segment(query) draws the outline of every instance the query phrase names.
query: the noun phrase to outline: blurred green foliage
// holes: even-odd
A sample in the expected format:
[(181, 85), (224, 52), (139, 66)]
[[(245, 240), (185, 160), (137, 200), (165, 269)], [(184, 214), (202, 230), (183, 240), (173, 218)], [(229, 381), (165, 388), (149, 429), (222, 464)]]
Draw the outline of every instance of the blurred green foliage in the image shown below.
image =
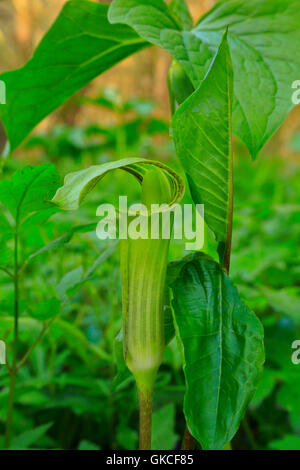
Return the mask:
[[(135, 449), (137, 444), (138, 401), (133, 379), (126, 370), (126, 366), (116, 366), (122, 353), (119, 342), (115, 339), (121, 329), (121, 291), (117, 243), (99, 241), (95, 235), (96, 209), (99, 203), (110, 202), (117, 203), (119, 194), (129, 194), (131, 202), (139, 199), (139, 187), (133, 178), (130, 187), (126, 176), (117, 171), (92, 193), (80, 210), (73, 213), (54, 212), (37, 218), (37, 223), (29, 224), (21, 233), (21, 259), (25, 264), (21, 279), (19, 357), (23, 357), (50, 319), (51, 323), (20, 370), (17, 379), (12, 448), (67, 449)], [(243, 298), (262, 320), (265, 328), (266, 366), (258, 389), (232, 445), (234, 449), (300, 449), (300, 366), (292, 363), (292, 342), (300, 338), (300, 169), (294, 162), (263, 155), (254, 163), (237, 148), (235, 158), (235, 201), (231, 276)], [(60, 126), (43, 135), (34, 134), (23, 147), (21, 158), (8, 160), (4, 167), (2, 178), (10, 180), (15, 171), (27, 166), (31, 150), (37, 146), (38, 163), (54, 163), (61, 179), (66, 173), (89, 165), (111, 160), (127, 155), (162, 159), (178, 171), (179, 167), (165, 123), (153, 117), (154, 104), (143, 100), (123, 101), (117, 93), (107, 89), (91, 104), (112, 109), (118, 116), (118, 122), (102, 128), (94, 124), (84, 128)], [(177, 446), (185, 426), (182, 410), (184, 380), (181, 368), (182, 362), (175, 340), (166, 347), (164, 364), (160, 369), (156, 385), (153, 422), (153, 449), (170, 448)], [(9, 359), (13, 322), (13, 284), (6, 272), (0, 272), (0, 337), (7, 342)], [(0, 366), (0, 437), (4, 434), (7, 411), (9, 377), (5, 366)], [(169, 259), (176, 259), (184, 255), (184, 242), (172, 242)], [(214, 254), (214, 239), (207, 229), (205, 249), (210, 255)], [(9, 238), (4, 238), (1, 259), (9, 263)]]

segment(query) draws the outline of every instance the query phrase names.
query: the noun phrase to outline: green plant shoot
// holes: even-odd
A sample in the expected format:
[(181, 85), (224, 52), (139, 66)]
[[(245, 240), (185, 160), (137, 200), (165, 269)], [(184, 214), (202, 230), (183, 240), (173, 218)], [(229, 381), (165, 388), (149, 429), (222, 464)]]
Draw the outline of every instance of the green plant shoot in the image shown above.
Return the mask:
[[(156, 214), (160, 219), (162, 212), (171, 211), (172, 203), (181, 199), (184, 188), (183, 183), (178, 175), (163, 165), (145, 160), (127, 159), (111, 164), (106, 164), (89, 168), (67, 176), (63, 187), (60, 187), (52, 201), (63, 209), (76, 208), (86, 195), (109, 170), (116, 168), (121, 168), (134, 174), (141, 182), (141, 202), (147, 210), (140, 215), (145, 223), (141, 223), (141, 227), (146, 227), (147, 234), (140, 233), (141, 238), (133, 239), (129, 237), (120, 240), (120, 256), (122, 287), (123, 323), (124, 359), (129, 369), (134, 376), (138, 387), (140, 407), (140, 449), (151, 449), (151, 431), (153, 388), (157, 371), (163, 360), (165, 346), (164, 333), (164, 296), (169, 247), (170, 239), (164, 239), (161, 229), (155, 238), (150, 235), (152, 209), (156, 210)], [(127, 230), (132, 217), (128, 213)], [(143, 171), (137, 166), (142, 164)]]

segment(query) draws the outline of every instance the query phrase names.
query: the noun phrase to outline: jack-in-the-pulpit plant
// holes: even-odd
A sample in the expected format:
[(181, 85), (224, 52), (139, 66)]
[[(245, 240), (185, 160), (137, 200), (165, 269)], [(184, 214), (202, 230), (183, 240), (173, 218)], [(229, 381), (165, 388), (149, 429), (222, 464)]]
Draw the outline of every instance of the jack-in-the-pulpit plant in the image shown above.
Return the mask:
[[(170, 54), (172, 62), (168, 77), (172, 112), (171, 132), (177, 155), (184, 170), (194, 205), (204, 204), (206, 229), (211, 231), (217, 242), (214, 260), (203, 253), (194, 253), (168, 266), (168, 287), (171, 291), (173, 320), (177, 337), (182, 347), (186, 387), (184, 402), (184, 413), (187, 426), (183, 448), (193, 448), (196, 439), (202, 449), (221, 449), (234, 437), (258, 382), (264, 361), (263, 332), (259, 320), (241, 299), (229, 276), (233, 209), (233, 176), (232, 133), (244, 142), (253, 159), (282, 123), (293, 106), (291, 84), (300, 77), (300, 15), (299, 0), (221, 0), (194, 24), (185, 0), (113, 0), (110, 6), (86, 0), (71, 0), (66, 4), (28, 63), (21, 69), (0, 75), (0, 79), (6, 82), (7, 102), (0, 110), (8, 141), (7, 147), (12, 152), (38, 123), (68, 98), (96, 77), (130, 55), (152, 45), (158, 46)], [(163, 354), (163, 327), (162, 304), (169, 240), (121, 240), (121, 272), (123, 289), (124, 349), (126, 363), (134, 375), (140, 390), (141, 412), (141, 448), (150, 447), (151, 398), (153, 382)], [(160, 163), (137, 159), (128, 159), (89, 168), (68, 176), (53, 200), (65, 209), (76, 210), (85, 196), (107, 172), (115, 168), (122, 168), (137, 177), (142, 186), (142, 199), (148, 208), (152, 202), (167, 202), (170, 206), (182, 196), (183, 184), (175, 173)]]
[[(124, 358), (127, 366), (134, 376), (138, 388), (140, 408), (140, 449), (151, 449), (151, 429), (153, 390), (157, 371), (162, 362), (165, 348), (164, 327), (164, 297), (170, 238), (163, 238), (161, 218), (163, 212), (170, 211), (170, 225), (172, 218), (172, 205), (180, 201), (184, 191), (184, 184), (180, 177), (166, 166), (149, 160), (126, 159), (115, 162), (96, 166), (68, 175), (65, 179), (63, 187), (59, 188), (52, 201), (62, 209), (76, 209), (86, 195), (98, 182), (105, 174), (114, 169), (119, 168), (132, 173), (141, 182), (141, 212), (139, 216), (144, 221), (140, 222), (141, 229), (139, 238), (133, 240), (128, 233), (128, 227), (132, 218), (130, 212), (126, 215), (125, 226), (126, 235), (120, 239), (120, 258), (122, 285), (123, 337)], [(151, 217), (154, 213), (158, 218), (158, 233), (152, 234)]]

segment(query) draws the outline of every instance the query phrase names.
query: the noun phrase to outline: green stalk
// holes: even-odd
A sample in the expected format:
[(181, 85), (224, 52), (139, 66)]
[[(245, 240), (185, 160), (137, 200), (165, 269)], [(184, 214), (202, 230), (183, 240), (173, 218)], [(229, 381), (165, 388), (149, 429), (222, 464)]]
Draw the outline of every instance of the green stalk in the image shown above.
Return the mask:
[(151, 442), (152, 416), (153, 389), (151, 390), (143, 390), (139, 387), (139, 405), (140, 409), (139, 430), (139, 450), (151, 450)]
[(18, 340), (18, 329), (19, 307), (19, 284), (18, 261), (18, 223), (17, 221), (15, 230), (14, 247), (14, 329), (13, 352), (13, 359), (12, 366), (10, 372), (9, 396), (8, 403), (8, 412), (7, 416), (5, 433), (4, 444), (4, 449), (8, 449), (10, 445), (11, 439), (12, 424), (14, 404), (15, 392), (15, 387), (17, 371), (17, 362)]
[(194, 450), (196, 446), (196, 441), (195, 439), (190, 433), (187, 426), (186, 426), (182, 442), (181, 449), (182, 450)]

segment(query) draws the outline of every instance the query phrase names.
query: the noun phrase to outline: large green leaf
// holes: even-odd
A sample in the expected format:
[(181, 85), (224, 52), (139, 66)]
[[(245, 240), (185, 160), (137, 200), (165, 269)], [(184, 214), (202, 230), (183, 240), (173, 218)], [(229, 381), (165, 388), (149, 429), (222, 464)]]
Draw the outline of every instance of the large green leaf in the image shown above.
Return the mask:
[(147, 43), (143, 40), (129, 27), (120, 25), (113, 26), (107, 22), (107, 5), (83, 0), (74, 0), (65, 4), (59, 16), (36, 50), (32, 58), (23, 68), (10, 72), (3, 73), (0, 77), (6, 84), (7, 95), (6, 104), (0, 107), (0, 111), (12, 151), (16, 148), (33, 128), (39, 122), (67, 99), (93, 79), (123, 59), (145, 47)]
[(298, 51), (298, 46), (300, 39), (300, 9), (298, 0), (223, 0), (201, 19), (195, 28), (190, 31), (181, 31), (179, 24), (171, 14), (163, 0), (114, 0), (109, 11), (109, 18), (112, 23), (125, 23), (131, 26), (146, 40), (167, 50), (183, 67), (196, 87), (202, 81), (227, 25), (229, 28), (229, 43), (232, 54), (234, 77), (235, 100), (233, 110), (233, 132), (246, 143), (254, 158), (263, 145), (283, 121), (293, 106), (291, 98), (291, 85), (300, 72), (300, 57)]
[(183, 29), (188, 30), (192, 29), (193, 25), (193, 22), (190, 13), (186, 4), (185, 0), (172, 0), (169, 6), (171, 12)]
[(108, 13), (108, 17), (111, 23), (125, 23), (129, 25), (143, 38), (153, 44), (160, 46), (171, 54), (184, 68), (195, 86), (198, 86), (200, 81), (205, 75), (213, 56), (207, 45), (195, 36), (192, 31), (181, 31), (181, 27), (175, 16), (171, 12), (166, 4), (163, 0), (114, 0), (111, 5)]
[(208, 14), (200, 21), (194, 31), (195, 35), (206, 43), (212, 51), (217, 47), (220, 37), (227, 25), (229, 25), (229, 43), (232, 55), (235, 80), (234, 84), (235, 94), (235, 101), (233, 111), (233, 120), (235, 132), (247, 145), (254, 158), (263, 145), (278, 128), (294, 105), (291, 99), (292, 92), (291, 87), (292, 83), (300, 73), (300, 57), (298, 51), (298, 46), (300, 38), (300, 9), (298, 0), (254, 0), (250, 2), (246, 0), (223, 0)]
[(180, 107), (175, 114), (172, 121), (173, 135), (176, 151), (185, 170), (194, 202), (198, 204), (204, 204), (206, 222), (213, 231), (219, 244), (219, 251), (222, 259), (224, 258), (226, 241), (231, 234), (233, 190), (232, 165), (231, 130), (232, 71), (231, 61), (227, 39), (225, 35), (212, 65), (205, 79), (199, 87)]
[(184, 411), (188, 426), (192, 434), (201, 444), (204, 449), (220, 449), (231, 440), (237, 430), (246, 408), (254, 392), (262, 371), (262, 366), (264, 361), (263, 334), (262, 326), (253, 312), (243, 303), (230, 279), (215, 261), (201, 254), (194, 254), (175, 264), (175, 271), (179, 271), (179, 275), (172, 285), (174, 314), (177, 330), (183, 346), (185, 366), (186, 392), (184, 406)]

